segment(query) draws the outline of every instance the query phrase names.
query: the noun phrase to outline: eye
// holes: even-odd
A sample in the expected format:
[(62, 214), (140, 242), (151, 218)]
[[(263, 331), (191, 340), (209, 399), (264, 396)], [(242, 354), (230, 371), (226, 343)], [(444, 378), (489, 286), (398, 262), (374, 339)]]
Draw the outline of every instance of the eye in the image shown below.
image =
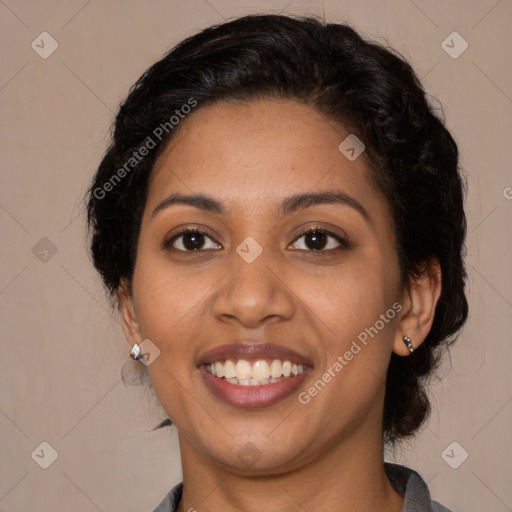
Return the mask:
[[(348, 248), (349, 244), (346, 239), (328, 230), (321, 228), (315, 227), (308, 229), (301, 234), (292, 245), (293, 249), (301, 250), (323, 252), (335, 249), (339, 247)], [(300, 243), (298, 241), (303, 238), (304, 242)]]
[(181, 251), (188, 252), (209, 249), (218, 249), (222, 247), (209, 237), (207, 233), (197, 228), (188, 228), (175, 235), (165, 242), (164, 247), (168, 249), (169, 248), (175, 249)]

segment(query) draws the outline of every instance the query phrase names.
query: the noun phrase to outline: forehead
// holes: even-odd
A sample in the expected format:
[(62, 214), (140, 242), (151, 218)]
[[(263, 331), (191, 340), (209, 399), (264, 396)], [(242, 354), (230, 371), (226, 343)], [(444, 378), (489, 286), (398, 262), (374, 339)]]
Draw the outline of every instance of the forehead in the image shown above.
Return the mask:
[(271, 208), (286, 196), (299, 192), (318, 190), (337, 189), (355, 197), (371, 210), (379, 210), (381, 216), (388, 205), (373, 183), (364, 153), (352, 162), (337, 147), (351, 133), (308, 106), (289, 100), (260, 100), (248, 102), (220, 102), (200, 108), (184, 120), (179, 130), (155, 164), (149, 189), (147, 210), (154, 206), (172, 192), (191, 193), (206, 193), (226, 204), (227, 209), (260, 210), (267, 207)]

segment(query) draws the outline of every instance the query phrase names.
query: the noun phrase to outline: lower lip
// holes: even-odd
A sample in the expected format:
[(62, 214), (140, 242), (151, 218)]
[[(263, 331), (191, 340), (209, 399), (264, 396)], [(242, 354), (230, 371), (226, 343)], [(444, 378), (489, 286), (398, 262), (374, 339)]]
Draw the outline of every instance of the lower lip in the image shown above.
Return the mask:
[(263, 385), (251, 386), (246, 386), (230, 383), (213, 375), (202, 365), (199, 369), (204, 382), (209, 389), (215, 396), (229, 405), (239, 408), (261, 408), (273, 405), (290, 396), (299, 386), (309, 372), (309, 368), (304, 369), (302, 373), (296, 376), (284, 379), (278, 382)]

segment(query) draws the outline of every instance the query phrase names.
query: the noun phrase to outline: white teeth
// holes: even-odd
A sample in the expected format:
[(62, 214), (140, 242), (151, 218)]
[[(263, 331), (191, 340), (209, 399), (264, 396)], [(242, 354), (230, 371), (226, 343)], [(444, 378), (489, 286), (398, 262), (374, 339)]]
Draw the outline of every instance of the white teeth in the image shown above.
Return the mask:
[(273, 360), (270, 366), (271, 378), (277, 378), (281, 376), (282, 374), (282, 364), (280, 360), (276, 359), (274, 360)]
[(263, 360), (262, 360), (254, 362), (252, 368), (252, 375), (253, 379), (265, 379), (269, 377), (270, 375), (270, 368), (267, 362)]
[[(235, 369), (236, 373), (236, 377), (239, 379), (249, 379), (251, 376), (252, 371), (250, 363), (248, 361), (240, 359), (236, 364)], [(217, 369), (217, 364), (221, 364), (216, 362), (215, 364)], [(218, 373), (217, 376), (219, 376)]]
[(235, 365), (233, 361), (231, 360), (227, 360), (224, 364), (224, 376), (226, 379), (231, 378), (236, 378), (236, 374)]
[(252, 363), (246, 360), (240, 359), (235, 364), (233, 360), (228, 359), (223, 363), (219, 361), (206, 366), (210, 373), (219, 378), (224, 378), (228, 383), (249, 386), (263, 385), (278, 382), (284, 378), (288, 378), (298, 375), (303, 372), (305, 367), (287, 360), (282, 361), (278, 359), (272, 360), (270, 366), (266, 360), (257, 360)]
[(224, 377), (224, 367), (222, 363), (218, 362), (215, 363), (215, 368), (216, 376), (219, 377)]

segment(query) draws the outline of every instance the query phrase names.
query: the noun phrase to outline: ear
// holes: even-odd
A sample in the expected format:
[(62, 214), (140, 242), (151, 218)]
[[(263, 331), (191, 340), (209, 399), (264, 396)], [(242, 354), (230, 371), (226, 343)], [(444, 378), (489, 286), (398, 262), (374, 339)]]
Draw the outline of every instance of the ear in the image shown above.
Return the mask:
[(436, 306), (441, 293), (441, 270), (439, 262), (436, 258), (426, 263), (420, 276), (415, 278), (410, 281), (403, 291), (401, 303), (403, 307), (393, 346), (393, 352), (398, 355), (402, 356), (406, 356), (410, 355), (409, 350), (402, 338), (407, 335), (411, 340), (415, 350), (423, 343), (429, 332), (433, 322)]
[(121, 313), (122, 328), (127, 341), (132, 347), (134, 343), (140, 343), (142, 338), (131, 287), (126, 279), (122, 278), (118, 289), (119, 305)]

